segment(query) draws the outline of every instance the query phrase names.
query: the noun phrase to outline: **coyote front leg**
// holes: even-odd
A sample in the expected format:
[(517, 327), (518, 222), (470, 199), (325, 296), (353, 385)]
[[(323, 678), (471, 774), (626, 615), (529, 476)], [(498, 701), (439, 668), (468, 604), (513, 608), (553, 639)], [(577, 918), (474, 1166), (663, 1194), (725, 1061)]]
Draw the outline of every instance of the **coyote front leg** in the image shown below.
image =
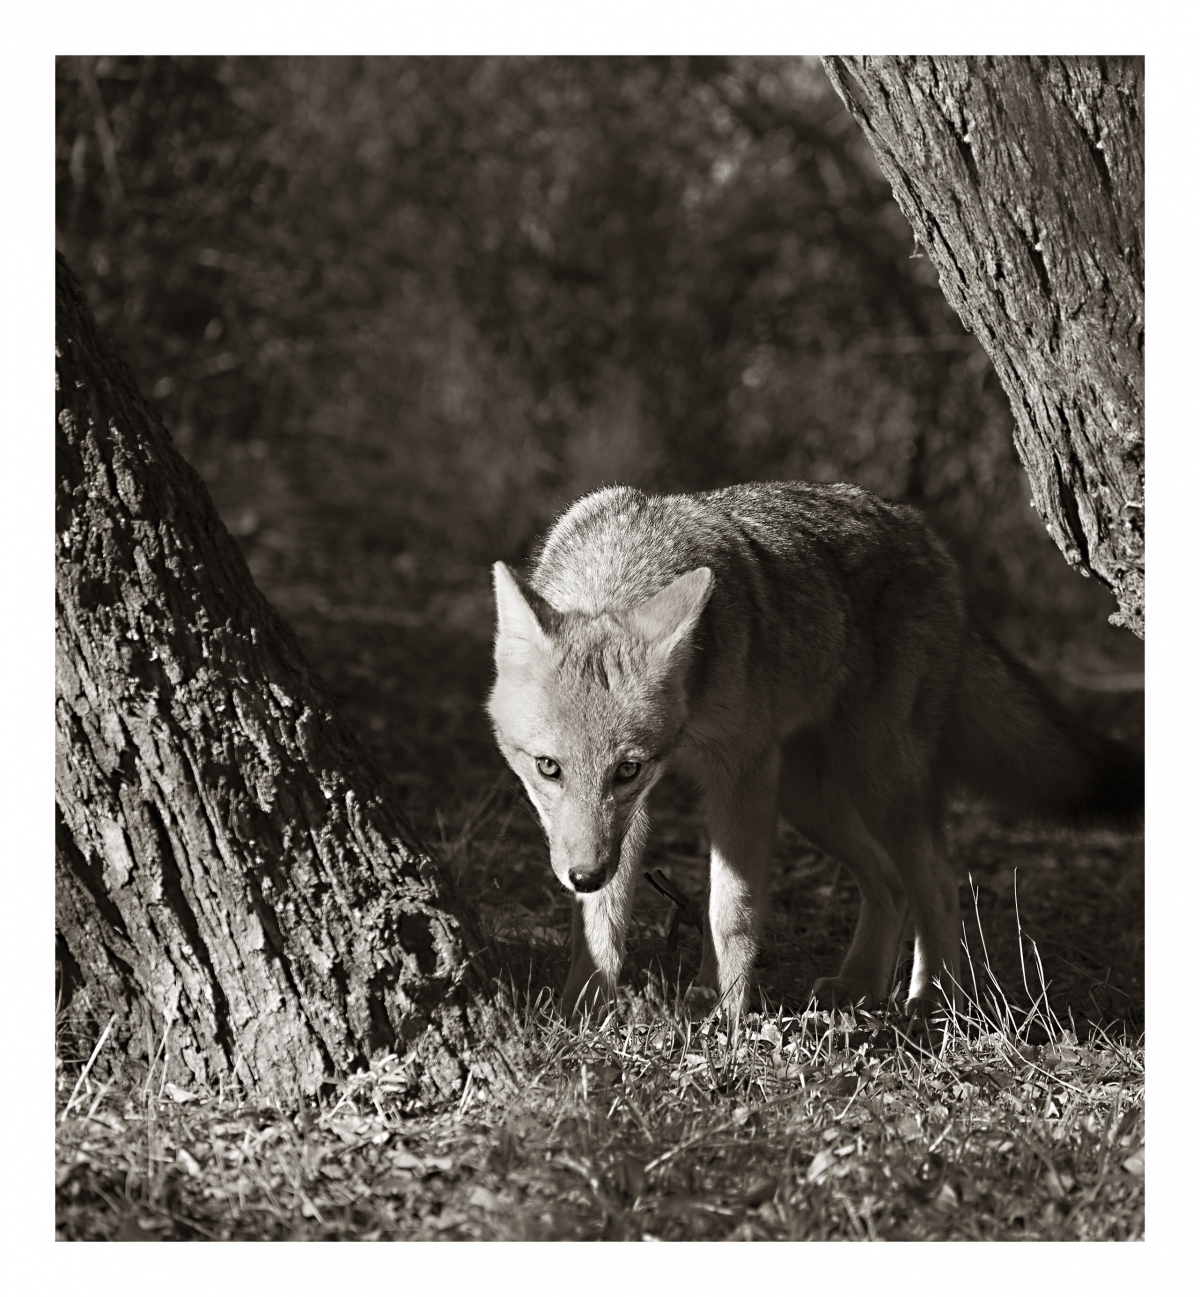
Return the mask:
[(708, 919), (699, 980), (717, 991), (726, 1010), (736, 1022), (745, 1004), (768, 897), (770, 862), (776, 824), (780, 753), (776, 744), (733, 774), (719, 768), (711, 771), (706, 782), (708, 826), (711, 844)]
[(562, 1000), (562, 1011), (569, 1016), (585, 1006), (606, 1004), (613, 998), (624, 957), (627, 926), (648, 829), (648, 817), (644, 805), (637, 808), (624, 835), (619, 866), (611, 881), (598, 892), (577, 895), (572, 921), (572, 951), (571, 966)]

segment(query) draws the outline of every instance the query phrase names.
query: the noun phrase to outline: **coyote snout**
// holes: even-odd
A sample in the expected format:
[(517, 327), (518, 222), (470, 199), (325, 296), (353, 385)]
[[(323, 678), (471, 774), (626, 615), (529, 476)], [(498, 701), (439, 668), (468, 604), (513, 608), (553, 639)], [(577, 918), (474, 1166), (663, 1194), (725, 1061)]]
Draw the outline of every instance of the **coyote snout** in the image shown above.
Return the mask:
[(547, 806), (546, 790), (538, 788), (535, 802), (549, 839), (552, 868), (558, 880), (572, 892), (587, 894), (598, 891), (613, 878), (619, 865), (624, 824), (615, 823), (603, 814), (604, 807), (574, 805), (565, 788), (555, 807)]

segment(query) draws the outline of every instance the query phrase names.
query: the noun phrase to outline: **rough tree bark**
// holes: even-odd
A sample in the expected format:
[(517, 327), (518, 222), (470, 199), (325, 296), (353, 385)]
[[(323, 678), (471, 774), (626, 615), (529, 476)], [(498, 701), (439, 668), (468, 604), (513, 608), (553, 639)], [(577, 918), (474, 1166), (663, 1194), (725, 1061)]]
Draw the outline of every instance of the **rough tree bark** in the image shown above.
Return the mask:
[(1082, 573), (1097, 576), (1116, 596), (1120, 610), (1109, 619), (1144, 635), (1144, 214), (1144, 61), (1140, 58), (834, 57), (822, 60), (836, 92), (863, 130), (915, 235), (937, 268), (944, 293), (966, 326), (987, 348), (1013, 407), (1017, 448), (1033, 486), (1035, 504), (1067, 560)]
[(292, 634), (259, 593), (197, 474), (183, 460), (95, 323), (77, 283), (60, 257), (57, 266), (56, 574), (57, 622), (56, 917), (68, 1015), (87, 1034), (114, 1014), (117, 1039), (135, 1056), (161, 1039), (169, 1022), (172, 1080), (209, 1082), (235, 1074), (254, 1093), (283, 1099), (306, 1093), (386, 1049), (408, 1056), (413, 1098), (432, 1103), (460, 1092), (467, 1069), (496, 1080), (490, 1040), (499, 1015), (470, 925), (454, 913), (426, 852), (304, 661)]

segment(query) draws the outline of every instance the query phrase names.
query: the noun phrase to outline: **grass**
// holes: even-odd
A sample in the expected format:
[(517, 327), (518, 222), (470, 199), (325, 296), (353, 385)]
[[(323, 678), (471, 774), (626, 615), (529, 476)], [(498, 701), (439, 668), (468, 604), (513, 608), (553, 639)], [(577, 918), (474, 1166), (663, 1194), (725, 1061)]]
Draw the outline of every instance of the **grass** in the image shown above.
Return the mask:
[[(456, 1106), (441, 1112), (407, 1112), (398, 1105), (394, 1056), (330, 1084), (320, 1102), (282, 1109), (233, 1091), (190, 1091), (165, 1041), (141, 1060), (113, 1060), (108, 1041), (84, 1074), (97, 1041), (59, 1040), (57, 1111), (57, 1236), (63, 1239), (1131, 1239), (1145, 1235), (1141, 843), (1110, 833), (1062, 834), (1000, 824), (968, 806), (954, 808), (949, 827), (952, 855), (964, 871), (967, 1012), (914, 1039), (895, 1011), (835, 1017), (804, 1005), (813, 978), (835, 970), (852, 932), (857, 895), (844, 870), (783, 825), (777, 843), (775, 893), (759, 966), (761, 999), (742, 1039), (731, 1043), (716, 1020), (689, 1017), (680, 1000), (699, 964), (699, 934), (647, 883), (637, 903), (620, 999), (610, 1018), (569, 1026), (552, 1007), (565, 975), (569, 900), (550, 875), (540, 831), (497, 756), (479, 705), (489, 679), (487, 574), (464, 577), (460, 601), (443, 573), (425, 619), (416, 592), (386, 589), (387, 573), (367, 574), (362, 594), (337, 570), (321, 602), (298, 582), (265, 591), (293, 621), (307, 652), (400, 790), (413, 819), (498, 948), (515, 1007), (506, 1047), (514, 1078), (505, 1092), (485, 1093), (472, 1084)], [(668, 779), (656, 790), (646, 865), (692, 899), (702, 894), (707, 839), (692, 793)], [(1106, 728), (1138, 732), (1140, 697), (1096, 696)], [(405, 606), (414, 627), (329, 612), (336, 592), (350, 605)]]
[[(67, 1113), (68, 1069), (61, 1071), (57, 1234), (68, 1239), (1127, 1239), (1144, 1231), (1144, 1078), (1140, 1048), (1100, 1037), (1081, 1044), (1069, 1030), (1041, 1047), (971, 1017), (930, 1040), (911, 1040), (885, 1015), (755, 1014), (736, 1047), (712, 1020), (695, 1022), (650, 993), (642, 993), (605, 1021), (570, 1029), (541, 996), (525, 1003), (513, 1049), (526, 1061), (509, 1093), (465, 1096), (455, 1109), (409, 1117), (395, 1107), (391, 1055), (346, 1081), (320, 1104), (288, 1110), (248, 1102), (236, 1094), (194, 1094), (146, 1076), (141, 1086), (83, 1087)], [(1027, 1022), (1051, 1025), (1037, 1010)]]
[[(516, 1007), (505, 1047), (514, 1081), (503, 1093), (481, 1093), (470, 1083), (456, 1107), (440, 1112), (408, 1113), (397, 1104), (399, 1060), (391, 1055), (339, 1083), (318, 1103), (286, 1109), (249, 1101), (238, 1092), (196, 1093), (167, 1080), (168, 1050), (156, 1050), (154, 1066), (102, 1086), (65, 1058), (59, 1071), (57, 1235), (75, 1239), (1127, 1239), (1144, 1235), (1144, 1069), (1140, 1041), (1094, 1028), (1083, 1040), (1056, 1015), (1037, 945), (1021, 934), (1032, 997), (1015, 1005), (989, 962), (968, 946), (967, 1010), (914, 1036), (894, 1010), (850, 1015), (768, 1008), (750, 1015), (744, 1037), (731, 1043), (716, 1017), (694, 1018), (681, 1008), (682, 981), (664, 972), (672, 906), (664, 903), (642, 920), (634, 941), (632, 984), (606, 1019), (567, 1025), (538, 979), (562, 960), (560, 931), (521, 905), (483, 911), (512, 968), (523, 951), (527, 985), (509, 988)], [(675, 955), (677, 968), (698, 954), (686, 928)]]

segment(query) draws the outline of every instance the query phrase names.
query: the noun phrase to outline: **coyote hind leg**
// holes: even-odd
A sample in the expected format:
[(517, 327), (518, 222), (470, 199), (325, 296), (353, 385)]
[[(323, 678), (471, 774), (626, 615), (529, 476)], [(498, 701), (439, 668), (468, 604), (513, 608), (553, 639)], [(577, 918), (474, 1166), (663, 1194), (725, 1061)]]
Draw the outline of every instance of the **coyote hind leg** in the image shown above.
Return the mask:
[(915, 926), (914, 961), (907, 1001), (908, 1010), (920, 1012), (936, 998), (938, 982), (944, 1002), (955, 1011), (962, 1008), (961, 957), (961, 917), (958, 884), (946, 856), (939, 832), (920, 827), (910, 833), (906, 842), (895, 845), (896, 857), (910, 902)]
[(810, 755), (797, 744), (785, 749), (780, 784), (780, 808), (785, 817), (810, 840), (843, 863), (857, 883), (861, 898), (855, 934), (836, 977), (822, 977), (814, 984), (813, 993), (822, 1002), (845, 1006), (864, 1001), (870, 1004), (886, 999), (891, 989), (897, 954), (907, 921), (908, 908), (904, 885), (896, 864), (882, 843), (870, 833), (850, 795), (833, 781), (816, 773)]

